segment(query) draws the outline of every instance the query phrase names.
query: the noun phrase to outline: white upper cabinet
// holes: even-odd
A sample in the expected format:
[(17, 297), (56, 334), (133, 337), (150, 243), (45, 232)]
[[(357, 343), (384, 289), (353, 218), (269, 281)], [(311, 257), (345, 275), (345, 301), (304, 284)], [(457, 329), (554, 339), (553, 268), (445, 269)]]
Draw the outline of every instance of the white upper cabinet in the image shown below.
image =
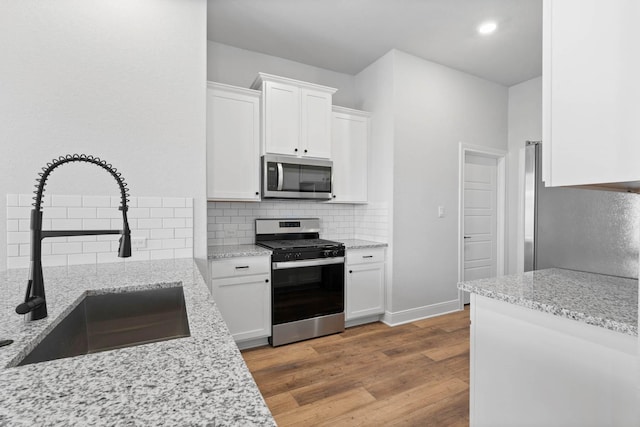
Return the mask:
[(640, 176), (640, 58), (638, 47), (640, 36), (640, 3), (636, 0), (543, 0), (543, 178), (547, 186), (623, 183), (613, 186), (621, 189), (637, 187)]
[(209, 82), (207, 90), (207, 194), (209, 200), (223, 200), (256, 201), (260, 200), (260, 166), (259, 162), (260, 124), (260, 92), (217, 83)]
[(262, 102), (263, 112), (263, 153), (291, 155), (300, 157), (331, 158), (331, 115), (332, 95), (336, 89), (267, 74), (260, 73), (253, 84), (251, 89), (261, 89), (263, 94)]
[(332, 120), (332, 143), (331, 150), (333, 162), (333, 201), (347, 203), (367, 203), (368, 163), (368, 150), (370, 113), (334, 106)]

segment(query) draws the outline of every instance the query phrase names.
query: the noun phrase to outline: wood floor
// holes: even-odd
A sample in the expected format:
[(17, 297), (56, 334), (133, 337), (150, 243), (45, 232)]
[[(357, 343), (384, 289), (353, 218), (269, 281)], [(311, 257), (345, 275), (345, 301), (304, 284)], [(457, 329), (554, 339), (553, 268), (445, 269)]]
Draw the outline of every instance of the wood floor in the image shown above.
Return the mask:
[(468, 308), (463, 311), (390, 328), (380, 322), (347, 329), (344, 333), (274, 348), (264, 347), (243, 351), (243, 356), (279, 426), (469, 426), (469, 312)]

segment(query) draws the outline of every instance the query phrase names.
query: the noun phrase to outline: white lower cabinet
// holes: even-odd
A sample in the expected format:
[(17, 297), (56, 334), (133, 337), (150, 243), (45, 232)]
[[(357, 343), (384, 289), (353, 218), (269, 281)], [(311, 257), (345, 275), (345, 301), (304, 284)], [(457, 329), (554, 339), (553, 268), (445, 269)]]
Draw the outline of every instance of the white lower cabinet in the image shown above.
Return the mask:
[(346, 256), (346, 306), (345, 319), (349, 326), (360, 323), (366, 323), (361, 320), (379, 320), (380, 315), (384, 314), (385, 308), (385, 248), (372, 248), (370, 249), (348, 249)]
[(217, 306), (232, 335), (241, 348), (252, 345), (242, 346), (240, 343), (266, 338), (271, 335), (271, 297), (270, 256), (252, 256), (210, 261), (211, 283), (211, 291)]

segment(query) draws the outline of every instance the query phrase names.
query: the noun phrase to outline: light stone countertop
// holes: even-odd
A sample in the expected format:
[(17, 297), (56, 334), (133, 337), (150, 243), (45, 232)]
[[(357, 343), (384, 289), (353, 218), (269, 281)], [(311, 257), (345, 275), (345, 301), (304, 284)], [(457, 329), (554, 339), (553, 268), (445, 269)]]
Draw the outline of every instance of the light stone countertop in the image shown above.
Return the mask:
[(555, 268), (529, 272), (521, 274), (458, 283), (458, 288), (471, 293), (567, 318), (634, 336), (638, 336), (638, 280)]
[[(275, 422), (214, 303), (195, 261), (184, 259), (140, 262), (127, 262), (81, 266), (44, 268), (44, 275), (49, 317), (29, 323), (14, 312), (14, 307), (24, 299), (28, 272), (23, 269), (0, 272), (0, 338), (14, 339), (14, 344), (0, 348), (0, 425), (22, 426), (41, 425), (150, 425), (275, 426)], [(183, 285), (191, 337), (177, 339), (16, 367), (12, 367), (88, 293), (123, 292), (172, 286)]]
[(252, 244), (245, 244), (241, 245), (232, 245), (210, 246), (208, 248), (208, 260), (217, 259), (252, 256), (270, 256), (272, 252), (270, 250), (260, 246)]
[(372, 241), (357, 239), (337, 239), (335, 240), (344, 243), (346, 249), (362, 249), (369, 248), (388, 247), (388, 244), (386, 243)]

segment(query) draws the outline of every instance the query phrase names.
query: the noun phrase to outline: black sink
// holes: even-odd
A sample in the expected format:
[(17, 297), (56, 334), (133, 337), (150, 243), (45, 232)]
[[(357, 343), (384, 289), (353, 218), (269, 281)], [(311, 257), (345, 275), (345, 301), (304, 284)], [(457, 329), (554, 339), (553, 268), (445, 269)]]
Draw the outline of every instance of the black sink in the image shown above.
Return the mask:
[(189, 328), (182, 286), (139, 291), (114, 293), (87, 296), (20, 362), (18, 366), (132, 346), (190, 336)]

